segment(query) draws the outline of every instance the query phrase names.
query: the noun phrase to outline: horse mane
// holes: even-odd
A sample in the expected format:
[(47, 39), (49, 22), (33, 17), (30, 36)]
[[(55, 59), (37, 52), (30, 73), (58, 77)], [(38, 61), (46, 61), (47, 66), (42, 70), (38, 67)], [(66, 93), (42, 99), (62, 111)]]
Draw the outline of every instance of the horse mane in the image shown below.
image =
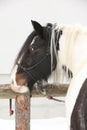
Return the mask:
[[(65, 64), (61, 64), (60, 60), (59, 59), (59, 54), (60, 48), (59, 43), (61, 38), (60, 38), (63, 32), (62, 33), (62, 29), (66, 28), (66, 25), (62, 25), (61, 27), (59, 26), (58, 28), (57, 24), (54, 24), (52, 27), (51, 39), (50, 46), (51, 60), (51, 76), (49, 78), (48, 82), (52, 83), (56, 82), (54, 83), (66, 83), (70, 82), (70, 81), (72, 77), (72, 76), (69, 77), (69, 73), (71, 76), (72, 72), (70, 70), (70, 74), (69, 71), (69, 69), (66, 65), (66, 71), (63, 70), (63, 65)], [(57, 64), (57, 65), (55, 70), (53, 71), (52, 72), (53, 60), (53, 52), (56, 58)], [(58, 49), (56, 49), (56, 47), (58, 44)]]
[[(63, 30), (63, 34), (60, 40), (61, 48), (60, 47), (61, 51), (60, 50), (59, 55), (61, 63), (65, 64), (74, 74), (73, 70), (74, 68), (73, 67), (72, 59), (73, 55), (73, 51), (70, 51), (74, 49), (74, 45), (75, 47), (77, 43), (79, 48), (80, 43), (78, 44), (77, 40), (80, 39), (78, 40), (82, 39), (79, 37), (87, 36), (87, 28), (82, 27), (84, 26), (78, 25), (61, 25), (63, 26), (59, 26), (61, 27), (59, 28)], [(74, 71), (78, 71), (76, 70), (74, 70)]]

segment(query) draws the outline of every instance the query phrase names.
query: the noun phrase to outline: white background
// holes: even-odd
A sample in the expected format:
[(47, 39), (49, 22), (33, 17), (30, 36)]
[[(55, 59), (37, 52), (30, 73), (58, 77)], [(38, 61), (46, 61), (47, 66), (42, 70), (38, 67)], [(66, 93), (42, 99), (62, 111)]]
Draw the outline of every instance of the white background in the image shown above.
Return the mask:
[(44, 24), (48, 22), (56, 23), (77, 24), (81, 24), (86, 26), (87, 24), (87, 0), (0, 0), (0, 74), (9, 74), (10, 72), (15, 59), (18, 52), (27, 37), (31, 32), (33, 28), (32, 29), (31, 23), (31, 19), (39, 22), (42, 24)]

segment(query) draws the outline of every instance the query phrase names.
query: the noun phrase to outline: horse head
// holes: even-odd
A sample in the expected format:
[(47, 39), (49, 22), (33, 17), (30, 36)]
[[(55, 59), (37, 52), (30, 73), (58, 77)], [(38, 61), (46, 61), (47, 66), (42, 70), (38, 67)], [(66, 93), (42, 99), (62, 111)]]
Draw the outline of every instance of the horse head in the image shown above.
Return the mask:
[[(20, 51), (16, 59), (11, 75), (11, 87), (14, 91), (18, 92), (23, 93), (29, 90), (31, 91), (33, 88), (34, 83), (35, 83), (39, 80), (47, 80), (47, 79), (53, 70), (55, 70), (57, 63), (56, 56), (56, 52), (59, 48), (58, 42), (54, 42), (55, 46), (55, 48), (53, 44), (51, 45), (52, 40), (51, 39), (52, 35), (53, 25), (49, 23), (45, 26), (43, 26), (37, 22), (35, 21), (31, 21), (31, 22), (33, 26), (34, 30), (28, 37)], [(56, 37), (57, 37), (56, 29), (55, 31), (54, 29), (55, 33)], [(52, 53), (51, 51), (52, 49)]]

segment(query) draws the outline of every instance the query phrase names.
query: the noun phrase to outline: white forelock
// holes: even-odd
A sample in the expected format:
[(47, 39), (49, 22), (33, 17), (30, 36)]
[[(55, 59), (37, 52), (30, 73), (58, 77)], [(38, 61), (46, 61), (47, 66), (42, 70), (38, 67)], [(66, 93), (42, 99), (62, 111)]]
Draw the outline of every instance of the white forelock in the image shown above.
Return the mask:
[(21, 93), (25, 93), (29, 91), (28, 87), (23, 85), (23, 86), (17, 84), (16, 79), (16, 74), (18, 66), (16, 65), (15, 65), (11, 73), (11, 89), (15, 92)]

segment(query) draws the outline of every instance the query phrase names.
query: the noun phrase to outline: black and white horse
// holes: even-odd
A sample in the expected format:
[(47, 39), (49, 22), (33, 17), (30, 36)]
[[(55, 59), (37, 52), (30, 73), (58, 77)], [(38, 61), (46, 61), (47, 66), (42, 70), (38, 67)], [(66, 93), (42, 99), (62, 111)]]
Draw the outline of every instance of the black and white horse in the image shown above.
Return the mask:
[(20, 51), (14, 65), (13, 70), (11, 74), (11, 89), (17, 92), (23, 93), (29, 90), (32, 91), (34, 83), (35, 83), (39, 80), (47, 80), (47, 82), (50, 76), (51, 76), (53, 80), (57, 81), (59, 77), (60, 73), (60, 70), (64, 69), (68, 75), (70, 74), (68, 70), (70, 70), (71, 74), (71, 78), (73, 73), (73, 76), (72, 81), (71, 79), (70, 84), (67, 94), (66, 99), (66, 113), (68, 125), (68, 130), (87, 130), (87, 87), (87, 36), (87, 30), (84, 28), (80, 26), (62, 25), (58, 25), (60, 26), (50, 24), (50, 23), (45, 26), (40, 25), (37, 21), (32, 21), (32, 24), (34, 28), (34, 30), (28, 37)]

